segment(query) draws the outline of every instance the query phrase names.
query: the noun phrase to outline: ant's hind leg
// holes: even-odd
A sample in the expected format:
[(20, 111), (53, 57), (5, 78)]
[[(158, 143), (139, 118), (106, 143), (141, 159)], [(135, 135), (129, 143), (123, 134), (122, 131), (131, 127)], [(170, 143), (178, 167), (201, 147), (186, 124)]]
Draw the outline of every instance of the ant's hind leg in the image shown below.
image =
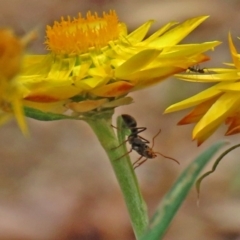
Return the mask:
[(116, 147), (112, 148), (111, 150), (117, 149), (118, 148), (128, 141), (128, 139), (126, 139), (126, 140), (121, 143), (121, 144)]
[(111, 128), (112, 127), (116, 129), (120, 129), (119, 128), (111, 124)]
[(129, 149), (131, 150), (127, 152), (123, 155), (116, 159), (114, 160), (118, 160), (132, 152), (132, 149)]
[(143, 157), (144, 156), (140, 156), (133, 164), (133, 169), (134, 169), (139, 166), (139, 160), (140, 162)]

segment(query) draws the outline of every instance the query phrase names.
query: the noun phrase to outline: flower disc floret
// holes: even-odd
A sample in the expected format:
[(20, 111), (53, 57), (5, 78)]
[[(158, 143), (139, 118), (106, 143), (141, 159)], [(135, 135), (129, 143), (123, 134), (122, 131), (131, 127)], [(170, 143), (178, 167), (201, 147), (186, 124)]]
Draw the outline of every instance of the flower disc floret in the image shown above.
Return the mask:
[(111, 11), (108, 13), (103, 13), (103, 17), (99, 17), (97, 13), (92, 14), (91, 12), (86, 13), (86, 19), (79, 14), (78, 18), (73, 18), (72, 20), (69, 16), (67, 19), (62, 18), (60, 22), (55, 21), (53, 26), (47, 26), (46, 34), (47, 36), (46, 44), (49, 50), (55, 53), (60, 54), (75, 54), (73, 53), (82, 54), (88, 52), (90, 48), (94, 48), (99, 49), (107, 45), (109, 41), (117, 40), (123, 26), (118, 22), (118, 18), (115, 11)]

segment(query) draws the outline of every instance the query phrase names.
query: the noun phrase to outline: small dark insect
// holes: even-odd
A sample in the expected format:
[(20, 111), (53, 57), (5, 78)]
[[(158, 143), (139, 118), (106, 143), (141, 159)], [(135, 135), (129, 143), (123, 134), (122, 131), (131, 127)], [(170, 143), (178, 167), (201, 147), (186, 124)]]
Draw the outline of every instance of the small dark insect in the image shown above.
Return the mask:
[(197, 66), (193, 67), (188, 67), (188, 70), (192, 72), (198, 73), (202, 73), (200, 74), (205, 73), (204, 68), (200, 68)]
[(154, 141), (161, 131), (160, 129), (157, 134), (153, 137), (153, 143), (151, 147), (147, 146), (150, 142), (146, 139), (140, 136), (139, 135), (139, 134), (147, 129), (146, 127), (137, 127), (137, 123), (135, 119), (131, 116), (126, 114), (122, 114), (124, 115), (121, 115), (126, 126), (130, 129), (131, 133), (128, 137), (126, 141), (119, 145), (118, 147), (128, 141), (131, 146), (131, 150), (119, 158), (117, 159), (119, 159), (128, 154), (134, 150), (141, 156), (133, 163), (133, 167), (134, 169), (138, 167), (144, 163), (147, 159), (151, 159), (157, 157), (157, 153), (165, 158), (171, 159), (179, 164), (179, 162), (173, 158), (166, 156), (159, 152), (155, 152), (153, 151)]

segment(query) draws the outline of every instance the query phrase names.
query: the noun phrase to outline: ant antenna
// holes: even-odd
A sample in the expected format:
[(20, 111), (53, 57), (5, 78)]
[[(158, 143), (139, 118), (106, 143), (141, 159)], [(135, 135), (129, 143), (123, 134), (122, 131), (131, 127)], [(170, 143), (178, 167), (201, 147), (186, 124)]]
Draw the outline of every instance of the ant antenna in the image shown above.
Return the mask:
[(159, 129), (159, 130), (155, 136), (154, 136), (152, 140), (153, 142), (151, 148), (155, 147), (154, 146), (154, 142), (156, 137), (161, 133), (161, 129)]
[(175, 162), (180, 165), (179, 161), (178, 161), (175, 159), (168, 156), (164, 155), (163, 154), (159, 152), (155, 152), (155, 154), (158, 154), (162, 156), (167, 159), (173, 160)]
[[(175, 159), (171, 157), (169, 157), (159, 152), (155, 152), (153, 153), (158, 154), (167, 159), (173, 160), (174, 161), (178, 164), (180, 164), (179, 161), (178, 161)], [(153, 141), (152, 147), (151, 148), (155, 147), (154, 146), (154, 141), (156, 137), (160, 134), (161, 130), (162, 129), (160, 129), (155, 136), (154, 136), (152, 141)]]

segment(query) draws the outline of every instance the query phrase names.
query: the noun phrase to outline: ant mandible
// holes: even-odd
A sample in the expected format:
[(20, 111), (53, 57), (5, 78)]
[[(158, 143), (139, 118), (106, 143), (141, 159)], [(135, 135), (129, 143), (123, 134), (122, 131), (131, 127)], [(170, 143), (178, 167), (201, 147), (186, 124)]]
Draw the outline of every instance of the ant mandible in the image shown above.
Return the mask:
[[(151, 159), (157, 157), (157, 153), (165, 158), (172, 160), (178, 163), (179, 165), (179, 163), (176, 159), (166, 156), (159, 152), (155, 152), (153, 151), (154, 141), (161, 131), (160, 129), (157, 134), (153, 137), (153, 142), (152, 147), (150, 147), (146, 144), (150, 143), (148, 140), (140, 136), (139, 135), (139, 134), (147, 129), (146, 127), (137, 127), (137, 123), (135, 119), (131, 116), (127, 114), (122, 114), (121, 116), (126, 126), (130, 129), (131, 133), (127, 138), (128, 139), (118, 146), (118, 147), (128, 141), (131, 146), (131, 150), (119, 158), (117, 159), (119, 159), (128, 154), (134, 150), (141, 156), (133, 163), (133, 168), (135, 169), (144, 163), (147, 159)], [(143, 160), (141, 158), (145, 157)]]

